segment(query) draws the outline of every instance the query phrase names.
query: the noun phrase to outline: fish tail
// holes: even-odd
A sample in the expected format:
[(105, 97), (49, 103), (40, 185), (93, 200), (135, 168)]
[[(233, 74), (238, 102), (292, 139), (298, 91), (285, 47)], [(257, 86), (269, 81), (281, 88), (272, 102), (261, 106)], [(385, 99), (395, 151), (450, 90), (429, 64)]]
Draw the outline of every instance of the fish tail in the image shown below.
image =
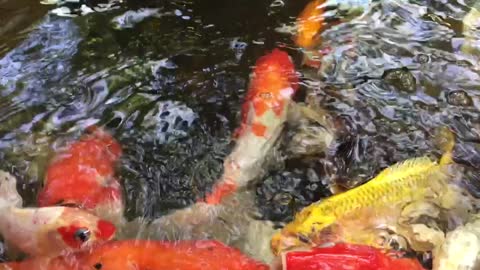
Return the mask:
[(0, 208), (13, 207), (21, 207), (23, 202), (22, 199), (17, 190), (16, 184), (17, 184), (16, 178), (7, 172), (4, 171), (0, 171)]
[(454, 163), (453, 156), (453, 152), (455, 145), (455, 137), (454, 133), (447, 127), (446, 126), (438, 128), (435, 137), (435, 142), (439, 148), (443, 153), (439, 163), (442, 165), (450, 164)]

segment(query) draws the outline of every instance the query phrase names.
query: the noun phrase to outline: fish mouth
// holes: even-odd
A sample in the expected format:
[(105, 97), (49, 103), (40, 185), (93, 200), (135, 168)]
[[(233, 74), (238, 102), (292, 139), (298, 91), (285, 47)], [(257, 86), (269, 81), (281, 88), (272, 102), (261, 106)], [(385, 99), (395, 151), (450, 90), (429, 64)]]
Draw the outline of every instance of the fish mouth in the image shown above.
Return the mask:
[(281, 233), (274, 235), (271, 240), (271, 249), (274, 255), (277, 256), (281, 253), (296, 250), (302, 250), (311, 248), (313, 245), (309, 238), (303, 235), (291, 234), (282, 234)]

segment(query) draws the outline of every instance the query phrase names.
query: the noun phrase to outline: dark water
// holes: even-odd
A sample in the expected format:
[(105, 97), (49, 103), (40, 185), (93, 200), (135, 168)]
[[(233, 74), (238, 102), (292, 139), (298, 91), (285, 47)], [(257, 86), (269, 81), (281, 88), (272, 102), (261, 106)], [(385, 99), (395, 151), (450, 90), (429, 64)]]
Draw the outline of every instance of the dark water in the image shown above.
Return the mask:
[[(239, 120), (239, 112), (252, 66), (259, 57), (275, 47), (281, 47), (293, 57), (302, 76), (302, 91), (296, 98), (301, 101), (311, 94), (316, 103), (327, 110), (339, 123), (336, 146), (326, 154), (306, 157), (286, 157), (285, 163), (275, 165), (256, 187), (260, 217), (276, 221), (288, 221), (296, 210), (327, 195), (326, 182), (336, 181), (347, 186), (359, 184), (394, 162), (417, 156), (440, 153), (433, 141), (434, 127), (449, 125), (458, 136), (457, 159), (471, 166), (478, 167), (477, 144), (480, 140), (480, 75), (475, 55), (461, 55), (458, 45), (463, 39), (462, 20), (474, 2), (450, 1), (383, 1), (369, 4), (364, 16), (335, 26), (325, 31), (319, 48), (330, 48), (331, 52), (325, 57), (320, 70), (301, 66), (302, 52), (294, 46), (291, 35), (277, 28), (293, 25), (296, 16), (309, 1), (248, 1), (244, 0), (164, 1), (126, 1), (112, 6), (109, 10), (72, 18), (47, 14), (56, 6), (43, 6), (34, 1), (2, 0), (0, 4), (0, 15), (13, 25), (0, 28), (0, 56), (0, 168), (12, 172), (22, 180), (22, 192), (28, 204), (32, 204), (46, 165), (53, 152), (67, 142), (79, 137), (86, 126), (95, 123), (106, 126), (122, 144), (125, 152), (119, 171), (128, 201), (127, 216), (159, 216), (170, 210), (186, 206), (205, 193), (222, 172), (222, 162), (231, 147), (230, 137)], [(143, 19), (118, 17), (141, 8), (150, 16)], [(86, 1), (92, 8), (98, 3)]]

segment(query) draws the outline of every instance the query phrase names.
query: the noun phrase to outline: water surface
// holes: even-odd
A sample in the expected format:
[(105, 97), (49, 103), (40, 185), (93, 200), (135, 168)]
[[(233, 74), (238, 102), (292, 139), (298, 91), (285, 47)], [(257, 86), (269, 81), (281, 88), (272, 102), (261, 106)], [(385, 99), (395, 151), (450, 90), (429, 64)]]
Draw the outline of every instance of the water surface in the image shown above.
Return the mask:
[[(335, 181), (350, 187), (368, 180), (382, 169), (398, 161), (427, 154), (436, 155), (440, 153), (433, 140), (434, 127), (447, 125), (455, 131), (459, 141), (457, 160), (478, 168), (477, 144), (479, 140), (480, 77), (476, 55), (465, 55), (459, 49), (464, 40), (462, 20), (474, 2), (452, 1), (377, 1), (370, 3), (362, 16), (331, 27), (323, 33), (319, 49), (330, 49), (319, 69), (302, 66), (302, 51), (294, 46), (290, 32), (280, 30), (293, 25), (296, 17), (308, 1), (254, 1), (236, 0), (115, 2), (106, 9), (75, 17), (56, 16), (52, 11), (56, 6), (41, 5), (36, 1), (2, 0), (0, 4), (0, 18), (7, 22), (0, 30), (0, 168), (11, 172), (21, 179), (21, 191), (28, 204), (32, 205), (48, 160), (58, 148), (79, 137), (86, 126), (94, 123), (106, 126), (123, 145), (125, 154), (118, 170), (127, 196), (127, 216), (157, 217), (175, 209), (185, 207), (204, 194), (221, 173), (223, 160), (231, 148), (230, 138), (239, 121), (239, 112), (252, 66), (259, 57), (275, 47), (281, 47), (293, 57), (302, 79), (301, 93), (295, 99), (303, 102), (306, 96), (313, 96), (316, 103), (327, 110), (339, 124), (336, 146), (327, 153), (313, 156), (290, 157), (285, 150), (285, 161), (270, 169), (255, 187), (258, 218), (281, 222), (289, 221), (298, 209), (329, 194), (325, 183)], [(99, 3), (86, 1), (93, 8)]]

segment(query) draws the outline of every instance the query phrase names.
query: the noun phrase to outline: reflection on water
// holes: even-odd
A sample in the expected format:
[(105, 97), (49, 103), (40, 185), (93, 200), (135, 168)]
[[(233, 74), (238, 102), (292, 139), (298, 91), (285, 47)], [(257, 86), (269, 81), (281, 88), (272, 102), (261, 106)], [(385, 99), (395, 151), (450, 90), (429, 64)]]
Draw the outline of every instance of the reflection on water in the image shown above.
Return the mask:
[[(221, 173), (223, 160), (230, 148), (230, 134), (238, 123), (240, 106), (244, 95), (250, 67), (258, 57), (275, 46), (284, 46), (301, 66), (301, 52), (294, 49), (290, 34), (277, 32), (278, 28), (291, 26), (307, 1), (170, 1), (127, 1), (110, 9), (74, 18), (43, 14), (45, 8), (59, 8), (55, 6), (36, 6), (27, 1), (17, 2), (3, 0), (0, 14), (11, 16), (10, 24), (0, 29), (0, 146), (1, 168), (14, 173), (22, 179), (22, 192), (28, 204), (32, 203), (46, 164), (53, 151), (81, 134), (84, 127), (94, 123), (105, 124), (125, 147), (125, 155), (119, 170), (127, 196), (127, 216), (157, 217), (173, 209), (184, 207), (203, 195)], [(381, 169), (397, 161), (438, 151), (432, 141), (433, 127), (448, 124), (458, 134), (461, 146), (466, 141), (473, 145), (479, 141), (480, 76), (475, 56), (459, 52), (457, 44), (463, 42), (462, 21), (472, 3), (460, 1), (388, 1), (372, 2), (363, 15), (330, 28), (324, 34), (319, 49), (331, 48), (319, 69), (304, 67), (298, 69), (303, 75), (302, 92), (315, 96), (315, 102), (329, 111), (339, 124), (337, 148), (331, 153), (305, 157), (286, 157), (285, 162), (274, 167), (256, 187), (257, 216), (276, 221), (288, 221), (298, 209), (329, 194), (325, 185), (332, 180), (350, 187), (371, 178)], [(470, 165), (477, 156), (459, 151), (458, 159)], [(34, 28), (25, 38), (23, 29)], [(301, 102), (305, 95), (298, 95)]]
[(2, 0), (0, 3), (0, 25), (3, 25), (0, 29), (0, 56), (3, 56), (7, 52), (13, 48), (24, 39), (27, 34), (32, 30), (32, 24), (41, 19), (47, 12), (47, 7), (40, 5), (37, 0)]

